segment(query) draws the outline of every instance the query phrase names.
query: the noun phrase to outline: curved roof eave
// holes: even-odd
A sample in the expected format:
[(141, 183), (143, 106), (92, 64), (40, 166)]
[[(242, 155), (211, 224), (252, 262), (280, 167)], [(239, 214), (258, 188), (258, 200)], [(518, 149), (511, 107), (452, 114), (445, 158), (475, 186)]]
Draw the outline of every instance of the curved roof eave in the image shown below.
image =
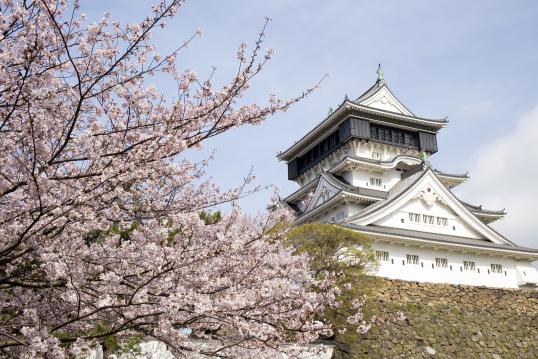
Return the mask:
[(335, 111), (330, 114), (322, 121), (295, 143), (287, 149), (279, 153), (277, 156), (278, 160), (289, 161), (304, 149), (302, 148), (313, 145), (318, 138), (316, 138), (324, 129), (331, 128), (339, 123), (338, 121), (341, 114), (354, 110), (362, 111), (371, 114), (394, 119), (402, 120), (402, 121), (431, 127), (435, 132), (446, 126), (448, 122), (446, 119), (431, 119), (404, 115), (389, 111), (374, 108), (357, 104), (349, 100), (344, 100)]
[(469, 173), (460, 174), (456, 174), (444, 172), (437, 169), (433, 169), (434, 173), (438, 176), (452, 178), (456, 179), (467, 180), (470, 178), (468, 174)]
[(329, 171), (330, 172), (338, 171), (341, 167), (345, 165), (347, 161), (351, 161), (357, 163), (368, 165), (376, 166), (385, 169), (390, 169), (396, 167), (400, 162), (404, 162), (406, 160), (411, 160), (416, 165), (422, 163), (421, 159), (412, 156), (404, 155), (399, 155), (390, 160), (384, 161), (362, 157), (350, 156), (345, 157), (332, 167)]
[(538, 258), (538, 249), (516, 246), (518, 245), (511, 245), (499, 244), (478, 240), (471, 239), (464, 237), (453, 236), (402, 229), (377, 226), (364, 226), (346, 223), (341, 225), (347, 228), (362, 232), (370, 233), (387, 237), (395, 236), (420, 241), (428, 241), (432, 243), (437, 243), (445, 245), (453, 246), (472, 247), (487, 250), (507, 252), (515, 253), (515, 255), (522, 254), (536, 258)]

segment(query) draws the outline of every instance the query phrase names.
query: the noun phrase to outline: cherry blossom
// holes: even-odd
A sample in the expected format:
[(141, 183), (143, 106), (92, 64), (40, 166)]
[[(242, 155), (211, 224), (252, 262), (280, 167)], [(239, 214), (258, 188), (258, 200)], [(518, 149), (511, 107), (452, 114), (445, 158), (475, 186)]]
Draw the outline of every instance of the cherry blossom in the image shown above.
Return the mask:
[[(271, 115), (284, 110), (310, 93), (312, 89), (286, 101), (270, 95), (265, 105), (242, 102), (242, 97), (274, 51), (262, 52), (266, 26), (252, 45), (241, 44), (238, 51), (238, 71), (224, 86), (213, 85), (211, 78), (203, 80), (192, 69), (181, 70), (176, 67), (176, 58), (203, 31), (198, 29), (172, 53), (161, 55), (151, 42), (151, 31), (158, 30), (184, 5), (180, 0), (166, 0), (152, 7), (148, 16), (137, 24), (121, 24), (106, 13), (100, 21), (89, 23), (76, 3), (54, 0), (0, 1), (0, 356), (23, 358), (83, 356), (106, 337), (120, 341), (135, 335), (161, 341), (177, 356), (201, 355), (225, 357), (263, 357), (264, 348), (284, 350), (287, 342), (302, 343), (313, 340), (328, 328), (312, 319), (316, 311), (336, 304), (330, 282), (314, 283), (304, 256), (294, 256), (281, 240), (286, 227), (278, 224), (289, 219), (286, 211), (274, 205), (267, 213), (254, 216), (243, 215), (236, 200), (249, 192), (250, 175), (236, 188), (224, 191), (205, 177), (208, 161), (190, 162), (185, 151), (201, 147), (206, 140), (238, 126), (259, 123)], [(166, 75), (178, 84), (174, 97), (162, 93), (149, 81), (157, 73)], [(199, 214), (227, 202), (231, 209), (218, 221), (207, 223)], [(312, 291), (314, 285), (324, 291)]]

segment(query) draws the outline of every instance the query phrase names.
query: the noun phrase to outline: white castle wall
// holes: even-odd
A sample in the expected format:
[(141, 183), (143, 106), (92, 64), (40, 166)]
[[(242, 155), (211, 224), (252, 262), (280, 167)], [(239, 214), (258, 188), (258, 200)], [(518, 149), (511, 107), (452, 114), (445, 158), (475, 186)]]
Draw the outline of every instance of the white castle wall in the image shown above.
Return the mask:
[[(389, 261), (380, 261), (380, 266), (374, 274), (380, 276), (392, 279), (437, 283), (459, 284), (503, 288), (518, 288), (524, 281), (538, 281), (538, 274), (531, 264), (526, 262), (518, 262), (511, 259), (498, 256), (490, 256), (466, 253), (451, 252), (447, 250), (438, 250), (392, 244), (380, 241), (373, 243), (372, 247), (376, 250), (389, 252)], [(419, 265), (407, 264), (406, 254), (419, 255)], [(435, 258), (446, 258), (448, 262), (448, 268), (441, 268), (435, 267)], [(476, 262), (476, 271), (468, 271), (463, 268), (463, 260)], [(490, 269), (492, 264), (502, 264), (503, 273), (493, 273)]]
[[(354, 186), (358, 187), (374, 189), (379, 190), (386, 191), (390, 190), (393, 186), (399, 182), (401, 178), (401, 172), (394, 169), (383, 171), (368, 171), (364, 170), (360, 171), (348, 171), (341, 176), (346, 180), (346, 181)], [(370, 185), (370, 177), (378, 178), (382, 178), (382, 187), (377, 187)]]

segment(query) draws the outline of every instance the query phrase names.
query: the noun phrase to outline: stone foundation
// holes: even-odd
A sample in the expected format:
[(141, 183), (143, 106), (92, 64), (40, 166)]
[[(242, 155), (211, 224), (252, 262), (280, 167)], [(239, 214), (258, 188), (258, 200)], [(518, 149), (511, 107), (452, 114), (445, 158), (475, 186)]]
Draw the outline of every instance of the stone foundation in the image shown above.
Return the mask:
[(422, 283), (380, 279), (377, 287), (373, 290), (370, 309), (374, 315), (382, 316), (401, 311), (407, 319), (398, 322), (374, 325), (356, 346), (342, 348), (346, 353), (341, 352), (336, 358), (455, 358), (534, 359), (538, 358), (538, 291), (524, 290), (495, 289), (478, 287)]

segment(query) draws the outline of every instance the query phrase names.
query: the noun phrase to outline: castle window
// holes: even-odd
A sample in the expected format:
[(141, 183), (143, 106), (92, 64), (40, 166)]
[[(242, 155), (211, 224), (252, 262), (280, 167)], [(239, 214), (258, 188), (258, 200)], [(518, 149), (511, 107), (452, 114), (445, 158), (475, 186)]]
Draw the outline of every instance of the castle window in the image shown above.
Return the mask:
[(503, 271), (502, 265), (498, 264), (491, 264), (491, 272), (496, 273), (502, 273)]
[(412, 222), (418, 222), (416, 223), (420, 222), (420, 214), (413, 213), (409, 213), (409, 221)]
[(443, 268), (447, 268), (448, 266), (448, 262), (446, 258), (435, 258), (435, 261), (436, 267)]
[(407, 263), (408, 264), (418, 265), (419, 263), (419, 256), (417, 255), (412, 255), (408, 254), (406, 255)]
[(382, 185), (382, 180), (381, 178), (377, 178), (371, 177), (370, 180), (370, 185), (376, 187), (381, 187)]
[(463, 261), (463, 266), (465, 270), (470, 271), (474, 271), (476, 268), (476, 263), (472, 261)]
[(423, 222), (427, 224), (435, 224), (434, 219), (436, 217), (429, 215), (423, 215)]
[(443, 226), (447, 226), (448, 224), (448, 219), (443, 217), (437, 217), (437, 225)]
[(382, 159), (382, 153), (373, 151), (372, 154), (371, 153), (373, 159), (380, 160)]
[(389, 261), (389, 252), (383, 251), (376, 251), (376, 256), (377, 260), (382, 261)]

